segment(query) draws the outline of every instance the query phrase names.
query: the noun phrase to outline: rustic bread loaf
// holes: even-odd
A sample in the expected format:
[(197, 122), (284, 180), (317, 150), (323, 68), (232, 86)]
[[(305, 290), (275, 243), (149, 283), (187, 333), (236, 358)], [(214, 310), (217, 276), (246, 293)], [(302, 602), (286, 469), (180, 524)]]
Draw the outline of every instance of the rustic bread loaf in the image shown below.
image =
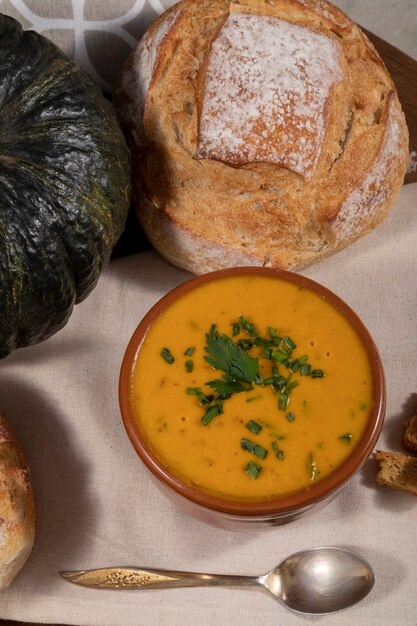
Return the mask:
[(6, 420), (0, 416), (0, 590), (8, 586), (24, 565), (33, 547), (35, 532), (35, 508), (29, 470), (26, 465), (22, 450), (16, 438)]
[(364, 34), (346, 15), (325, 0), (182, 0), (155, 21), (128, 59), (115, 92), (115, 102), (134, 157), (134, 201), (139, 219), (153, 246), (174, 264), (197, 273), (229, 266), (254, 265), (299, 269), (337, 251), (371, 230), (382, 221), (401, 187), (408, 160), (408, 133), (395, 88), (380, 57)]
[(416, 495), (417, 495), (417, 458), (407, 456), (402, 454), (377, 450), (375, 454), (379, 467), (376, 479), (378, 484), (384, 485)]
[(405, 448), (411, 451), (417, 452), (417, 413), (407, 421), (403, 437), (403, 443)]

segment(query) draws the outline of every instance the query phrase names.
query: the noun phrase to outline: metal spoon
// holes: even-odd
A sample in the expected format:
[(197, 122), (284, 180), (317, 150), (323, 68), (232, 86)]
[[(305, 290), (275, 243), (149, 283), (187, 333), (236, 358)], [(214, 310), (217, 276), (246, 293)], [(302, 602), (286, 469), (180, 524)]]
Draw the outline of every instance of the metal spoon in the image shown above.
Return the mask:
[(353, 605), (363, 599), (371, 590), (374, 584), (374, 575), (370, 564), (356, 553), (337, 547), (318, 547), (294, 553), (269, 572), (258, 577), (226, 575), (215, 575), (167, 570), (142, 568), (116, 567), (88, 570), (59, 572), (67, 581), (87, 587), (110, 589), (129, 589), (186, 587), (215, 585), (252, 586), (262, 586), (274, 595), (284, 605), (296, 612), (310, 614), (324, 614), (342, 610)]

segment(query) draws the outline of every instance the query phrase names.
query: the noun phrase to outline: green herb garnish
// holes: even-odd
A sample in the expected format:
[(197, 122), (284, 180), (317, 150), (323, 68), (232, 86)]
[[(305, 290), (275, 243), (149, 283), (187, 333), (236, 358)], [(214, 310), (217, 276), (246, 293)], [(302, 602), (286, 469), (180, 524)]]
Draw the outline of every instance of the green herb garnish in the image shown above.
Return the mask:
[(343, 440), (347, 442), (347, 443), (351, 443), (352, 439), (352, 434), (350, 433), (346, 433), (338, 437), (341, 440)]
[(258, 334), (253, 324), (249, 323), (245, 316), (241, 315), (239, 319), (240, 323), (242, 326), (248, 333), (254, 337), (258, 337)]
[(279, 447), (277, 441), (273, 441), (272, 444), (271, 444), (276, 456), (278, 460), (284, 460), (285, 456), (285, 452), (281, 449)]
[(281, 411), (285, 411), (287, 407), (289, 402), (289, 398), (287, 394), (286, 393), (282, 391), (283, 392), (279, 392), (279, 400), (278, 402), (279, 408)]
[(251, 339), (240, 339), (238, 342), (238, 347), (242, 350), (247, 351), (251, 349), (253, 347), (254, 343)]
[(258, 475), (262, 471), (262, 467), (260, 466), (256, 463), (252, 461), (250, 461), (245, 468), (246, 473), (253, 479), (257, 479)]
[(287, 346), (291, 351), (297, 347), (290, 337), (286, 336), (283, 339), (283, 341)]
[(288, 362), (289, 356), (288, 352), (285, 352), (281, 350), (274, 350), (276, 351), (272, 351), (271, 356), (272, 359), (278, 363), (284, 363)]
[(246, 426), (253, 434), (257, 434), (261, 431), (263, 427), (259, 424), (253, 420), (250, 420), (246, 425)]
[(227, 375), (223, 375), (222, 379), (214, 379), (216, 380), (206, 382), (206, 385), (218, 393), (222, 395), (227, 394), (239, 393), (240, 392), (247, 391), (247, 387), (240, 382)]
[(314, 369), (311, 373), (311, 377), (314, 378), (323, 378), (325, 375), (324, 371), (320, 369)]
[[(300, 383), (301, 376), (310, 376), (314, 378), (323, 378), (325, 374), (322, 369), (312, 369), (306, 354), (297, 357), (292, 353), (297, 346), (289, 336), (280, 337), (274, 327), (268, 327), (269, 338), (260, 337), (254, 325), (242, 314), (238, 323), (232, 323), (232, 336), (219, 334), (217, 324), (212, 324), (206, 336), (205, 354), (204, 358), (206, 362), (221, 373), (220, 377), (205, 383), (214, 393), (207, 394), (199, 387), (186, 387), (187, 394), (196, 396), (200, 405), (205, 408), (205, 412), (201, 419), (203, 425), (209, 424), (214, 417), (223, 413), (223, 402), (234, 394), (251, 391), (256, 386), (270, 386), (277, 393), (279, 410), (285, 413), (289, 422), (295, 421), (295, 415), (292, 411), (286, 412), (292, 392)], [(242, 438), (241, 447), (263, 460), (267, 455), (268, 450), (246, 438)], [(273, 440), (272, 447), (276, 457), (281, 460), (285, 458), (285, 452), (279, 448), (277, 441), (284, 437), (269, 426)], [(272, 364), (271, 375), (264, 379), (260, 368), (259, 357)], [(255, 479), (262, 468), (251, 461), (245, 471)], [(257, 435), (263, 427), (252, 419), (246, 425), (249, 431)], [(309, 466), (311, 481), (318, 473), (312, 453), (309, 458)], [(168, 362), (172, 363), (174, 358), (165, 347), (161, 353)], [(186, 371), (193, 372), (193, 361), (189, 360), (185, 362)], [(192, 357), (195, 348), (190, 346), (183, 354)], [(251, 356), (255, 347), (259, 349), (258, 356)], [(248, 402), (262, 396), (255, 395), (247, 398)], [(247, 335), (234, 340), (243, 330)]]
[(174, 363), (175, 359), (173, 355), (171, 353), (169, 349), (164, 347), (161, 351), (160, 354), (165, 361), (170, 364)]
[(246, 352), (242, 350), (226, 335), (215, 335), (208, 333), (206, 336), (206, 350), (208, 354), (204, 357), (207, 363), (216, 369), (226, 372), (232, 378), (247, 384), (251, 388), (256, 378), (259, 374), (259, 365), (258, 358), (252, 357)]
[(203, 393), (200, 387), (187, 387), (185, 392), (189, 395), (193, 395), (197, 396), (199, 403), (203, 406), (205, 406), (211, 403), (214, 399), (214, 395), (212, 394), (208, 395)]
[(208, 407), (204, 415), (201, 419), (202, 422), (205, 426), (211, 422), (214, 417), (222, 413), (222, 408), (218, 403), (209, 407)]
[(241, 442), (241, 447), (245, 450), (255, 455), (262, 460), (266, 458), (268, 451), (260, 445), (256, 444), (250, 440), (242, 437)]
[(310, 478), (311, 481), (313, 481), (319, 473), (317, 469), (316, 463), (312, 453), (310, 453), (308, 459), (308, 466)]

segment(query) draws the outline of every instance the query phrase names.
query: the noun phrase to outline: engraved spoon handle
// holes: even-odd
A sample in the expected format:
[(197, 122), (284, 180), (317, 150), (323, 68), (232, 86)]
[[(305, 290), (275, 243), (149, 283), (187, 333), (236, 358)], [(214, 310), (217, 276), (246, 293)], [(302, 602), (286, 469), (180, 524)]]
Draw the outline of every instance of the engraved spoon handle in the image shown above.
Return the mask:
[(131, 568), (127, 567), (111, 567), (89, 570), (59, 572), (61, 576), (68, 581), (82, 586), (109, 589), (128, 589), (157, 588), (230, 585), (239, 586), (263, 585), (259, 578), (248, 576), (218, 575), (204, 574), (192, 572), (181, 572), (172, 570)]

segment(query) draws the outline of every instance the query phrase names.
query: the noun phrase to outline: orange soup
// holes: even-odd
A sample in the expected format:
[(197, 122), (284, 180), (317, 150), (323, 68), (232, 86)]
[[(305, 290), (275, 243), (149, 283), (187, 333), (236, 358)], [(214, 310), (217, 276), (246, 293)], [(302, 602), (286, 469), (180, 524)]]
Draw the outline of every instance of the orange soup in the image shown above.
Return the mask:
[(161, 464), (181, 480), (203, 492), (236, 501), (267, 500), (306, 489), (332, 472), (351, 454), (365, 429), (372, 407), (373, 388), (371, 368), (365, 347), (351, 323), (323, 297), (288, 280), (265, 276), (243, 275), (222, 278), (199, 286), (176, 300), (157, 319), (147, 334), (137, 356), (131, 381), (130, 398), (139, 432)]

